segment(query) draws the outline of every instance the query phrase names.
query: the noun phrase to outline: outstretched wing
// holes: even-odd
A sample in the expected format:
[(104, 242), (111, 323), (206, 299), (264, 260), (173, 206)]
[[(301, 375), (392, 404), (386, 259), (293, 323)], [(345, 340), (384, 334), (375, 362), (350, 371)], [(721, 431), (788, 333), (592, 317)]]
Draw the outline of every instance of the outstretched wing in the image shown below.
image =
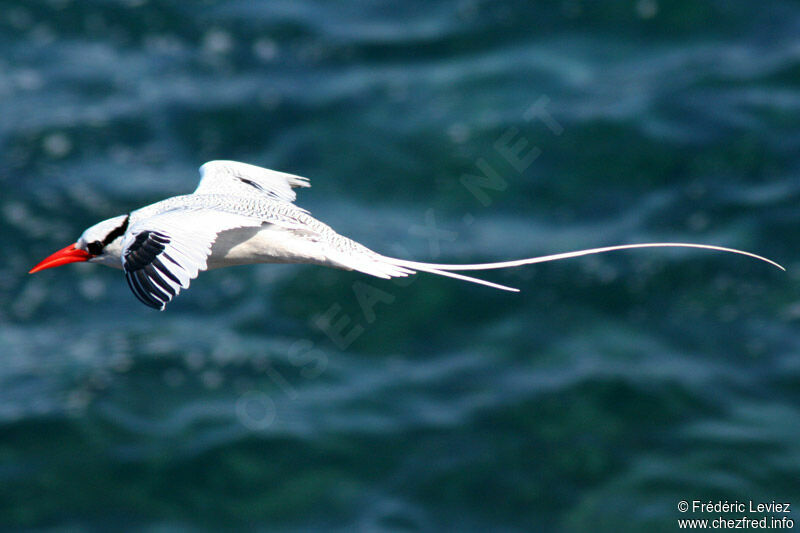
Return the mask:
[(262, 194), (272, 199), (292, 203), (296, 198), (296, 194), (292, 189), (298, 187), (310, 187), (309, 179), (289, 174), (275, 171), (244, 163), (233, 161), (218, 160), (208, 162), (200, 167), (201, 179), (194, 194), (208, 194), (212, 193), (231, 194), (239, 193), (248, 194)]
[(189, 288), (190, 280), (197, 277), (199, 272), (207, 269), (207, 258), (219, 232), (240, 227), (258, 227), (263, 221), (246, 216), (203, 209), (192, 210), (173, 210), (135, 223), (124, 236), (123, 243), (122, 262), (127, 281), (135, 296), (146, 305), (161, 310), (183, 289)]

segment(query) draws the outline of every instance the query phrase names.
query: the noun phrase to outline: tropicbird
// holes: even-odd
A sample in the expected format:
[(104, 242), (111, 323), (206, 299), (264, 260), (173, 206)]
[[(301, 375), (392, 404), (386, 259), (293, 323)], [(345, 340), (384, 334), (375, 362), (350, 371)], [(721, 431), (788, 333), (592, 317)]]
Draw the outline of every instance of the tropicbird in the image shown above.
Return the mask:
[(380, 278), (404, 277), (421, 271), (515, 292), (519, 289), (456, 273), (460, 271), (499, 269), (626, 249), (665, 247), (697, 248), (745, 255), (786, 270), (773, 260), (745, 251), (706, 244), (659, 242), (610, 246), (502, 262), (471, 264), (439, 264), (410, 261), (384, 256), (338, 233), (293, 203), (297, 197), (294, 188), (311, 187), (308, 179), (239, 162), (209, 161), (200, 167), (201, 180), (193, 194), (171, 197), (125, 214), (105, 220), (85, 230), (77, 242), (54, 253), (35, 266), (30, 273), (74, 262), (91, 262), (122, 269), (133, 293), (145, 305), (161, 310), (202, 271), (214, 268), (255, 263), (307, 263), (357, 271)]

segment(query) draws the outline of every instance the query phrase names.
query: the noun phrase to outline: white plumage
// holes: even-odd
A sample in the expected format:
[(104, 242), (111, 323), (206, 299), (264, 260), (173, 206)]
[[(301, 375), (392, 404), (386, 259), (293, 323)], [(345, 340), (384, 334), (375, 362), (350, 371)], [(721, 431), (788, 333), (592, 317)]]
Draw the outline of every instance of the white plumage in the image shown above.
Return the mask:
[(254, 263), (309, 263), (357, 271), (380, 278), (407, 276), (421, 271), (454, 278), (504, 290), (517, 291), (513, 288), (460, 274), (453, 271), (485, 270), (518, 266), (617, 250), (650, 247), (689, 247), (735, 253), (761, 260), (783, 269), (775, 262), (749, 252), (711, 245), (684, 243), (642, 243), (598, 248), (505, 262), (461, 265), (421, 263), (383, 256), (338, 233), (293, 203), (296, 198), (295, 187), (311, 187), (308, 179), (234, 161), (211, 161), (200, 167), (201, 179), (197, 188), (192, 194), (169, 198), (134, 211), (99, 223), (87, 229), (75, 244), (50, 256), (34, 268), (33, 272), (74, 261), (91, 261), (123, 269), (132, 291), (144, 304), (161, 310), (202, 271), (212, 268)]

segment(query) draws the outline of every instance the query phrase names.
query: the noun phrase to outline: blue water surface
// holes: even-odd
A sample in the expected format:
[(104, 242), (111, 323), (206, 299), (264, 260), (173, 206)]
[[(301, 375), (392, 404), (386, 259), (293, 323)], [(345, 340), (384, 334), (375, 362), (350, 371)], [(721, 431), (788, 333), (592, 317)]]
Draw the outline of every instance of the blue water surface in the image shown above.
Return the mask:
[[(715, 518), (677, 509), (680, 500), (800, 501), (800, 273), (800, 6), (791, 1), (753, 2), (748, 0), (358, 1), (1, 0), (0, 19), (0, 529), (12, 531), (675, 531), (679, 518)], [(131, 294), (120, 272), (95, 265), (73, 265), (28, 276), (27, 269), (98, 221), (194, 188), (203, 161), (230, 158), (310, 177), (313, 188), (301, 191), (298, 203), (341, 232), (382, 253), (435, 262), (495, 261), (611, 244), (671, 240), (745, 248), (783, 263), (787, 273), (744, 257), (694, 250), (639, 250), (487, 273), (485, 278), (522, 289), (516, 295), (424, 274), (396, 282), (313, 266), (259, 265), (205, 272), (163, 314), (144, 307)]]

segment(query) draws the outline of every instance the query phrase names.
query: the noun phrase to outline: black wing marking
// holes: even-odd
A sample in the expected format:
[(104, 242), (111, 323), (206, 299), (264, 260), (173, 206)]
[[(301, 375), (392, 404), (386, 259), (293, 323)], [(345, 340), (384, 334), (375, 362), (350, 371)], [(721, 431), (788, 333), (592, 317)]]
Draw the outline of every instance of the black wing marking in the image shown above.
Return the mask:
[(237, 179), (241, 182), (252, 187), (261, 192), (265, 191), (264, 187), (263, 187), (257, 183), (249, 179), (239, 176), (237, 176)]
[(263, 224), (263, 219), (214, 209), (175, 209), (133, 223), (124, 236), (121, 260), (128, 284), (138, 299), (147, 306), (162, 310), (183, 289), (188, 289), (191, 281), (207, 268), (207, 261), (217, 236), (220, 232), (241, 227), (257, 227)]
[(156, 309), (163, 310), (168, 302), (177, 295), (184, 283), (181, 282), (179, 273), (175, 271), (182, 267), (164, 251), (171, 240), (166, 234), (155, 231), (144, 231), (136, 235), (135, 239), (125, 251), (123, 265), (127, 281), (132, 291), (141, 302)]
[(310, 187), (309, 181), (305, 178), (285, 173), (275, 171), (240, 162), (219, 160), (206, 162), (200, 169), (201, 179), (194, 194), (222, 193), (227, 194), (260, 194), (275, 200), (292, 203), (296, 198), (296, 194), (292, 189), (300, 187)]

